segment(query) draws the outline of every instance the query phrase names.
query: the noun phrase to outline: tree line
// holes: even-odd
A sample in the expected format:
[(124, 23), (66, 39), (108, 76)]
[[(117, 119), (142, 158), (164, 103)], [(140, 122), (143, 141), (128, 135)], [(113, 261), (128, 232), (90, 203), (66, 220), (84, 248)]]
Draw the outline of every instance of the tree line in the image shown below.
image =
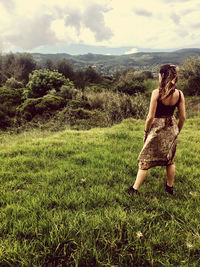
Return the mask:
[(51, 71), (56, 71), (60, 73), (65, 77), (73, 81), (76, 88), (84, 89), (85, 86), (89, 83), (99, 83), (103, 79), (102, 75), (89, 65), (86, 69), (80, 69), (74, 70), (71, 63), (65, 58), (59, 59), (54, 63), (51, 59), (47, 59), (43, 67), (34, 60), (32, 55), (28, 53), (20, 54), (14, 54), (12, 53), (4, 55), (0, 55), (0, 86), (4, 85), (8, 79), (13, 78), (22, 83), (24, 87), (29, 81), (29, 75), (35, 70), (43, 69), (47, 69)]

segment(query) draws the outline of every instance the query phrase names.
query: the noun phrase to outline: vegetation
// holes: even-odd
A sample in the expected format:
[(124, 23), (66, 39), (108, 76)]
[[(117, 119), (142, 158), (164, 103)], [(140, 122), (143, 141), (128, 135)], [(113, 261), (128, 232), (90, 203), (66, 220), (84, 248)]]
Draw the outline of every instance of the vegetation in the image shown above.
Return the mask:
[(22, 82), (24, 85), (28, 82), (29, 78), (29, 74), (38, 67), (36, 62), (33, 58), (31, 54), (26, 53), (22, 54), (14, 54), (10, 53), (5, 55), (0, 55), (0, 85), (3, 85), (8, 79), (13, 77), (14, 78), (18, 81)]
[[(148, 70), (139, 71), (132, 67), (124, 69), (119, 69), (111, 76), (103, 74), (97, 71), (96, 65), (90, 66), (80, 69), (74, 69), (72, 63), (67, 58), (59, 58), (54, 62), (51, 58), (47, 59), (43, 66), (36, 62), (30, 54), (8, 54), (0, 56), (0, 75), (2, 86), (0, 89), (0, 128), (6, 130), (10, 129), (20, 131), (27, 128), (36, 127), (56, 130), (63, 129), (66, 125), (80, 129), (89, 129), (92, 127), (101, 127), (110, 126), (123, 120), (130, 117), (138, 119), (144, 119), (148, 111), (149, 100), (152, 90), (158, 86), (157, 77), (155, 80), (152, 72)], [(193, 96), (199, 95), (199, 75), (200, 71), (199, 57), (189, 58), (180, 65), (180, 71), (178, 88), (182, 89), (186, 96), (191, 96), (187, 100), (190, 107), (189, 112), (189, 116), (194, 116), (199, 114), (199, 101), (198, 97), (194, 100)], [(85, 56), (86, 61), (96, 60), (100, 57), (92, 55)]]
[(137, 170), (137, 157), (142, 145), (144, 121), (129, 119), (111, 128), (93, 129), (89, 131), (78, 131), (66, 130), (52, 134), (46, 131), (33, 130), (16, 135), (1, 133), (0, 138), (1, 143), (0, 156), (1, 165), (0, 180), (1, 207), (0, 220), (0, 266), (133, 266), (188, 266), (199, 266), (199, 252), (200, 248), (199, 227), (199, 193), (200, 189), (199, 180), (199, 129), (200, 122), (199, 118), (187, 120), (179, 139), (179, 143), (176, 157), (177, 169), (175, 189), (175, 193), (173, 197), (167, 194), (164, 189), (165, 177), (165, 169), (160, 167), (151, 170), (147, 179), (141, 188), (140, 195), (135, 198), (126, 195), (125, 190), (134, 180)]
[(180, 84), (179, 82), (180, 87), (186, 95), (192, 96), (196, 95), (200, 95), (200, 55), (199, 57), (191, 58), (192, 57), (189, 58), (181, 65), (180, 70), (180, 75), (179, 73), (180, 79)]
[(62, 85), (67, 84), (69, 81), (60, 73), (56, 71), (42, 70), (35, 70), (29, 77), (29, 81), (26, 87), (26, 91), (25, 92), (26, 98), (36, 98), (44, 96), (52, 90), (59, 91)]

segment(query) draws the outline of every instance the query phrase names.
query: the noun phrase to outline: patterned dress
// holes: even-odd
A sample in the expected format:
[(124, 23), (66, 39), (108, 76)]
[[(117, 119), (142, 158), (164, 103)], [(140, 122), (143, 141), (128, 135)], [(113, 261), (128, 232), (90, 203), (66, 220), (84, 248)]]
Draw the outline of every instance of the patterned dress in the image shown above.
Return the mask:
[(152, 125), (144, 145), (140, 153), (138, 158), (139, 162), (139, 168), (143, 170), (147, 170), (155, 166), (166, 166), (170, 165), (174, 163), (174, 157), (176, 152), (176, 148), (177, 144), (179, 131), (176, 120), (173, 114), (175, 109), (180, 103), (181, 94), (179, 90), (179, 98), (176, 104), (172, 106), (168, 106), (163, 104), (161, 100), (158, 100), (156, 112)]

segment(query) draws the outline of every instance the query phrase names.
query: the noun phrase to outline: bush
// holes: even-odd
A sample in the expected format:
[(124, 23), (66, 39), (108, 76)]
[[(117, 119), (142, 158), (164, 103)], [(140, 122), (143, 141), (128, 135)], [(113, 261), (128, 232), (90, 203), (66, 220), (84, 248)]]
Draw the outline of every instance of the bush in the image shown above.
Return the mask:
[(66, 103), (64, 99), (60, 97), (51, 95), (47, 95), (45, 96), (40, 98), (34, 99), (35, 98), (30, 98), (24, 101), (24, 103), (20, 106), (18, 107), (17, 111), (17, 115), (22, 118), (28, 121), (32, 120), (33, 117), (38, 114), (39, 115), (41, 115), (45, 113), (48, 114), (54, 113), (57, 110), (64, 107)]
[(68, 84), (66, 85), (62, 85), (60, 89), (59, 96), (63, 97), (65, 99), (72, 99), (76, 98), (76, 96), (78, 92), (77, 88), (76, 90), (73, 83), (74, 82), (72, 82), (68, 80)]
[(7, 114), (3, 108), (4, 107), (0, 107), (0, 127), (1, 129), (5, 129), (10, 126), (11, 126), (12, 121), (11, 120), (9, 116)]
[(4, 111), (7, 116), (11, 117), (15, 116), (16, 108), (18, 106), (22, 103), (23, 99), (23, 89), (16, 89), (8, 88), (4, 86), (0, 88), (0, 104)]
[(139, 119), (144, 119), (146, 116), (148, 111), (149, 99), (144, 96), (140, 94), (136, 94), (134, 97), (132, 96), (127, 95), (108, 91), (104, 91), (100, 93), (97, 93), (91, 92), (87, 94), (88, 101), (92, 109), (97, 109), (102, 111), (105, 113), (105, 117), (108, 125), (112, 125), (114, 123), (119, 122), (124, 119), (129, 117), (133, 117)]
[(74, 109), (81, 108), (91, 110), (92, 108), (88, 101), (84, 100), (68, 100), (66, 106), (71, 108)]
[(67, 79), (61, 74), (56, 71), (42, 70), (35, 70), (32, 75), (31, 73), (29, 76), (29, 81), (26, 87), (25, 96), (28, 98), (36, 98), (41, 97), (47, 94), (50, 90), (55, 89), (57, 93), (59, 91), (61, 86), (64, 85), (68, 85), (70, 81)]
[(136, 80), (137, 81), (123, 81), (119, 82), (117, 86), (116, 85), (116, 90), (123, 93), (130, 95), (135, 95), (137, 93), (144, 93), (147, 89), (144, 83), (141, 82)]
[(6, 87), (9, 88), (16, 89), (23, 88), (23, 83), (18, 81), (13, 77), (12, 77), (8, 79), (7, 80), (5, 84)]
[(72, 126), (77, 129), (89, 129), (93, 127), (103, 127), (107, 126), (107, 122), (105, 118), (105, 114), (102, 112), (98, 110), (94, 110), (90, 111), (83, 108), (79, 108), (73, 109), (69, 107), (66, 107), (56, 115), (54, 119), (55, 123), (56, 126), (57, 124), (57, 128), (61, 128), (63, 125), (67, 125)]
[(189, 96), (200, 95), (200, 57), (191, 58), (191, 57), (184, 61), (184, 63), (180, 66), (179, 75), (179, 79), (178, 86), (184, 93), (184, 94)]
[(153, 73), (150, 71), (143, 71), (142, 73), (144, 76), (145, 80), (150, 79), (154, 79)]
[(115, 90), (126, 94), (133, 95), (137, 93), (144, 93), (147, 89), (144, 83), (144, 82), (146, 78), (146, 74), (142, 72), (138, 72), (131, 70), (132, 71), (122, 72), (121, 76), (119, 76), (117, 82), (115, 86)]

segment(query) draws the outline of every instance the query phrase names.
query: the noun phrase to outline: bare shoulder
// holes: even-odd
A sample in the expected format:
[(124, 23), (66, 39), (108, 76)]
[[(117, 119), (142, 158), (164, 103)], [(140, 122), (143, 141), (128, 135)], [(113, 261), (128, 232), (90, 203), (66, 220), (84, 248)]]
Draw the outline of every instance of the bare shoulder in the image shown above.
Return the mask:
[(184, 95), (182, 91), (181, 90), (177, 90), (180, 92), (181, 96), (181, 101), (184, 101)]
[(159, 89), (154, 89), (152, 92), (152, 98), (156, 100), (158, 100), (159, 96)]

